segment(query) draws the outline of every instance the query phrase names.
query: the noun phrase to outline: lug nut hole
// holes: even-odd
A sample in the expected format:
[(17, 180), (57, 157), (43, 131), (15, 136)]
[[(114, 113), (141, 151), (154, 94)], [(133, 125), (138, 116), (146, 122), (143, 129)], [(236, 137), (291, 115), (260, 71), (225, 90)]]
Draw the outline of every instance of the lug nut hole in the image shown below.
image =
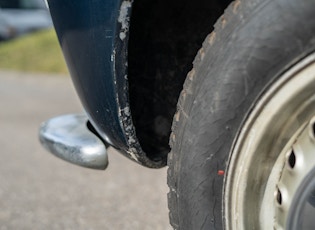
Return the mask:
[(281, 205), (282, 203), (282, 195), (280, 190), (278, 187), (277, 191), (276, 198), (278, 204)]
[(296, 161), (296, 157), (294, 151), (292, 150), (289, 156), (288, 160), (289, 166), (293, 169), (295, 167)]

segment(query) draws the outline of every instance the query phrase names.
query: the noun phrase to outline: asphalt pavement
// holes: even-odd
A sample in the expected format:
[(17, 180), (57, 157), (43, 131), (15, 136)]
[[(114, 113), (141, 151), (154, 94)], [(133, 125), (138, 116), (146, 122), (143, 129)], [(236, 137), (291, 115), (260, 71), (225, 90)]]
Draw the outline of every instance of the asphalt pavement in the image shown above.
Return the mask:
[(38, 129), (41, 122), (58, 115), (70, 113), (81, 113), (82, 109), (74, 90), (69, 77), (56, 75), (34, 74), (29, 74), (6, 71), (0, 71), (0, 204), (0, 230), (13, 229), (39, 229), (52, 230), (73, 229), (77, 230), (108, 229), (170, 229), (168, 218), (167, 200), (166, 169), (154, 170), (141, 167), (122, 156), (113, 149), (109, 149), (109, 168), (104, 171), (91, 170), (72, 165), (53, 156), (40, 146), (38, 139)]

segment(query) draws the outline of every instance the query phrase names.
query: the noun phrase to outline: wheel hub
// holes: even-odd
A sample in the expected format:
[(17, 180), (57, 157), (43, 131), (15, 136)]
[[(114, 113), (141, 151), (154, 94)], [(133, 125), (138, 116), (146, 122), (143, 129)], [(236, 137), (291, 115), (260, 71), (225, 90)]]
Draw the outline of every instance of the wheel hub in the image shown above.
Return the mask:
[[(315, 176), (311, 176), (315, 165), (315, 140), (314, 136), (315, 108), (315, 55), (313, 54), (293, 67), (285, 73), (266, 91), (253, 108), (237, 138), (229, 163), (225, 179), (224, 204), (226, 229), (290, 229), (295, 224), (301, 222), (301, 213), (305, 208), (313, 189), (310, 184), (315, 184)], [(294, 222), (292, 217), (298, 217)]]
[(315, 116), (304, 129), (290, 149), (286, 153), (285, 161), (281, 176), (276, 188), (275, 194), (276, 220), (275, 225), (276, 229), (284, 229), (286, 225), (288, 229), (310, 229), (315, 226), (315, 222), (314, 218), (315, 214), (315, 194), (314, 196), (315, 188), (315, 133), (314, 135)]

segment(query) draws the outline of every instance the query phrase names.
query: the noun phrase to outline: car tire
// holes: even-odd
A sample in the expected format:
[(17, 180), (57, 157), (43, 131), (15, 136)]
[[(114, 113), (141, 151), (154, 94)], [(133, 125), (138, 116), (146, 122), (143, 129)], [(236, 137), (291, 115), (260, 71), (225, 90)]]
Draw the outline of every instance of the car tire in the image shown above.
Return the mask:
[[(236, 146), (244, 141), (242, 134), (247, 123), (256, 123), (262, 109), (262, 101), (270, 99), (274, 92), (278, 92), (283, 87), (288, 72), (295, 68), (305, 69), (312, 61), (311, 56), (315, 49), (315, 2), (311, 0), (237, 0), (231, 4), (215, 25), (215, 29), (205, 40), (202, 47), (195, 59), (193, 69), (189, 72), (179, 99), (176, 113), (174, 117), (172, 131), (170, 138), (171, 151), (168, 158), (168, 183), (170, 190), (168, 196), (170, 215), (170, 221), (174, 229), (241, 229), (231, 222), (232, 215), (225, 205), (234, 201), (227, 192), (228, 187), (227, 183), (243, 176), (255, 168), (259, 168), (262, 163), (253, 161), (255, 167), (242, 170), (234, 170), (236, 166), (230, 163), (242, 155), (242, 151), (236, 152)], [(262, 207), (252, 205), (243, 210), (252, 215), (243, 214), (242, 229), (268, 229), (267, 225), (255, 225), (260, 221), (261, 215), (258, 210)], [(270, 172), (257, 188), (254, 177), (240, 185), (240, 189), (247, 188), (242, 196), (247, 196), (255, 204), (259, 205), (263, 201), (253, 193), (261, 194), (256, 189), (265, 190)], [(274, 143), (278, 152), (266, 166), (271, 172), (276, 161), (283, 151), (287, 143), (281, 139)], [(290, 129), (290, 142), (302, 129), (302, 125), (295, 127)], [(314, 111), (307, 111), (303, 119), (303, 125), (311, 119)], [(274, 124), (273, 137), (278, 137), (283, 130)], [(289, 97), (285, 100), (286, 105), (294, 104), (290, 111), (295, 111), (298, 102), (291, 103)], [(281, 124), (285, 125), (291, 118), (286, 116)], [(306, 98), (313, 97), (312, 92), (307, 93)], [(262, 161), (269, 156), (262, 154)], [(308, 84), (314, 84), (313, 79)], [(253, 221), (246, 220), (251, 217)], [(269, 222), (274, 222), (272, 217)]]

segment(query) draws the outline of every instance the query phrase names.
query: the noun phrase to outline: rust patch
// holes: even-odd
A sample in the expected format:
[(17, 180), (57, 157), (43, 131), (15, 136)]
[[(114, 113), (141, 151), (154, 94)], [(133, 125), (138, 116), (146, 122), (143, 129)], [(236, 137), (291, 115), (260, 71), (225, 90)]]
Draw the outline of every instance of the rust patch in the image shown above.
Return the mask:
[(178, 122), (180, 118), (180, 111), (177, 111), (174, 117), (176, 122)]
[(214, 32), (213, 32), (209, 35), (208, 39), (208, 43), (211, 45), (213, 45), (214, 42), (216, 37), (216, 33)]
[(235, 0), (237, 1), (233, 2), (233, 13), (237, 13), (237, 11), (241, 2), (239, 1), (241, 0)]

